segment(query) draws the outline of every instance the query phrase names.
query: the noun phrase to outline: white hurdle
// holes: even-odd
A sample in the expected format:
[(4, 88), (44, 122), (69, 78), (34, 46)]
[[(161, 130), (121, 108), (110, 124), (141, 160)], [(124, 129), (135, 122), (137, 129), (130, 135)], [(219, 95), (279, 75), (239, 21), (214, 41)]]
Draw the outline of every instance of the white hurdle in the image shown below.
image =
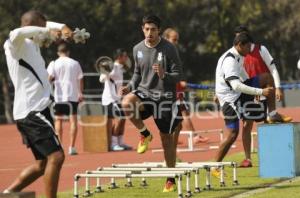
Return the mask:
[[(125, 170), (129, 168), (129, 169), (133, 168), (132, 169), (146, 168), (150, 170), (158, 170), (163, 171), (166, 169), (175, 169), (186, 170), (190, 172), (195, 172), (195, 188), (194, 192), (197, 193), (198, 193), (201, 191), (198, 180), (199, 180), (199, 172), (201, 168), (206, 169), (204, 170), (208, 171), (206, 166), (205, 165), (191, 166), (179, 166), (175, 168), (167, 168), (165, 164), (163, 163), (158, 162), (157, 165), (155, 162), (154, 162), (147, 163), (143, 163), (125, 164), (113, 164), (112, 167), (114, 168), (123, 169)], [(207, 189), (210, 189), (211, 185), (210, 180), (210, 174), (208, 178), (207, 176), (206, 179)], [(187, 190), (187, 194), (190, 194), (189, 190), (188, 192)], [(141, 181), (146, 183), (146, 180), (143, 181)]]
[[(190, 183), (191, 172), (199, 172), (200, 168), (196, 167), (188, 167), (190, 168), (182, 167), (178, 168), (158, 167), (124, 167), (126, 168), (118, 167), (100, 167), (96, 170), (99, 172), (89, 171), (91, 173), (106, 172), (110, 172), (110, 171), (114, 172), (131, 171), (131, 173), (133, 173), (138, 174), (147, 172), (152, 173), (162, 173), (160, 172), (167, 173), (181, 173), (185, 175), (186, 175), (186, 197), (190, 197), (192, 194), (191, 190)], [(129, 184), (131, 188), (132, 185), (131, 178), (128, 178), (127, 183), (126, 185), (125, 183), (125, 187), (128, 187)], [(142, 178), (142, 181), (141, 186), (145, 186), (146, 182), (146, 178)], [(97, 184), (99, 183), (100, 183), (100, 178), (97, 178)], [(100, 189), (102, 188), (97, 185), (95, 189)], [(195, 187), (196, 189), (196, 184)]]
[[(82, 174), (76, 174), (74, 177), (74, 188), (73, 197), (75, 198), (79, 198), (78, 185), (80, 177), (81, 178), (86, 178), (86, 182), (87, 181), (89, 185), (89, 179), (87, 180), (87, 178), (110, 178), (110, 177), (117, 178), (136, 178), (147, 177), (151, 178), (162, 177), (172, 177), (177, 178), (177, 182), (178, 196), (179, 198), (183, 198), (182, 189), (182, 175), (187, 174), (187, 172), (186, 171), (178, 170), (179, 171), (169, 172), (156, 171), (154, 172), (145, 171), (137, 172), (133, 173), (132, 171), (113, 172), (109, 171), (88, 171), (88, 173)], [(189, 184), (191, 183), (186, 183)], [(87, 188), (87, 183), (86, 186)], [(89, 191), (89, 186), (88, 189)]]
[[(224, 138), (224, 133), (223, 129), (208, 129), (210, 130), (205, 130), (187, 131), (180, 131), (180, 135), (184, 135), (187, 136), (187, 140), (188, 144), (186, 148), (177, 148), (177, 152), (183, 152), (202, 151), (206, 151), (212, 149), (218, 149), (219, 147), (219, 145), (211, 146), (209, 146), (205, 148), (195, 148), (195, 146), (193, 142), (193, 138), (195, 134), (201, 134), (214, 133), (218, 133), (219, 135), (219, 140), (220, 144), (223, 140)], [(161, 152), (164, 150), (162, 149), (153, 149), (152, 151), (153, 153), (157, 152)], [(232, 145), (231, 147), (236, 149), (236, 145)]]
[[(213, 167), (220, 168), (221, 170), (220, 182), (220, 186), (225, 186), (224, 173), (224, 166), (228, 166), (233, 168), (233, 175), (232, 179), (233, 181), (233, 185), (238, 185), (239, 183), (237, 177), (237, 163), (235, 162), (185, 162), (180, 162), (176, 163), (176, 168), (204, 168), (206, 171), (206, 188), (209, 189), (211, 188), (211, 184), (210, 179), (211, 181), (210, 174), (210, 169)], [(142, 163), (138, 163), (120, 164), (114, 164), (111, 166), (116, 167), (122, 168), (131, 167), (137, 167), (135, 168), (142, 167), (149, 168), (162, 167), (166, 167), (165, 163), (163, 162), (146, 162)], [(195, 189), (198, 188), (200, 189), (198, 185), (197, 187), (195, 182)], [(199, 177), (196, 174), (195, 177)], [(196, 193), (199, 190), (195, 190)]]
[[(199, 166), (204, 165), (211, 168), (212, 167), (217, 167), (221, 168), (221, 174), (220, 181), (220, 185), (223, 186), (226, 184), (224, 182), (224, 185), (222, 184), (224, 180), (224, 171), (222, 174), (222, 166), (227, 166), (232, 167), (233, 173), (233, 178), (232, 176), (233, 181), (233, 185), (237, 185), (239, 184), (237, 178), (237, 166), (238, 166), (236, 162), (178, 162), (177, 164), (176, 162), (176, 167), (183, 167), (191, 165), (196, 167)], [(150, 162), (146, 162), (144, 163), (148, 163)], [(150, 163), (152, 163), (151, 161)], [(161, 164), (163, 164), (162, 162)], [(223, 180), (222, 178), (223, 176)]]

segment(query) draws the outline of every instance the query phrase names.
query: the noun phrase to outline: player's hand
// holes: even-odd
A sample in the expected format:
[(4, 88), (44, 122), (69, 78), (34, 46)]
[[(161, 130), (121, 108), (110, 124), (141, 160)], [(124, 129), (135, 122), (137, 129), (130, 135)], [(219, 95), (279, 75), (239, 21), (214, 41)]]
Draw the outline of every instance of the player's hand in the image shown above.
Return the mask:
[(119, 91), (119, 95), (123, 96), (128, 94), (130, 91), (129, 87), (125, 86), (122, 86)]
[(154, 64), (153, 66), (152, 64), (152, 69), (153, 69), (156, 74), (157, 72), (157, 76), (158, 75), (160, 79), (164, 78), (165, 73), (164, 70), (160, 64)]
[(72, 40), (73, 36), (73, 32), (69, 27), (65, 25), (62, 29), (61, 32), (61, 38), (64, 40), (68, 41)]
[(276, 100), (279, 101), (281, 101), (283, 98), (283, 93), (281, 89), (282, 88), (276, 88), (275, 91)]
[(262, 95), (268, 97), (273, 94), (274, 94), (274, 88), (272, 87), (266, 87), (268, 88), (264, 88), (263, 91)]
[(79, 93), (78, 101), (79, 103), (83, 101), (83, 94), (81, 93)]
[(60, 30), (52, 29), (50, 31), (50, 37), (55, 41), (56, 41), (60, 38), (61, 38), (62, 33), (61, 32)]
[(219, 101), (217, 96), (215, 95), (214, 94), (213, 101), (217, 104), (219, 104)]

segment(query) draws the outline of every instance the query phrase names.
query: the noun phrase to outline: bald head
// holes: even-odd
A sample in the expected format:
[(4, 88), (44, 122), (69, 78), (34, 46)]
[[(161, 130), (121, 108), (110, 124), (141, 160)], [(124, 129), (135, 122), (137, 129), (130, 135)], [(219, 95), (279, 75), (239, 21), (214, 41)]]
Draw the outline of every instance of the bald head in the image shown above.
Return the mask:
[(21, 26), (36, 26), (45, 27), (46, 25), (46, 18), (41, 12), (33, 10), (32, 10), (23, 14), (21, 18)]

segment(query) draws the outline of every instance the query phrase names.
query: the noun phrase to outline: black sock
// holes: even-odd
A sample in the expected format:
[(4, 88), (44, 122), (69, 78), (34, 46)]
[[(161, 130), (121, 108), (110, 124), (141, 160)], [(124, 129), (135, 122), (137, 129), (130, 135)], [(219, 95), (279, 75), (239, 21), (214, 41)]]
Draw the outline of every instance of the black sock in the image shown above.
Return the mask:
[(168, 181), (173, 182), (171, 183), (175, 184), (175, 178), (168, 177), (167, 180)]
[(146, 128), (144, 131), (140, 132), (144, 137), (148, 137), (150, 134), (150, 133)]

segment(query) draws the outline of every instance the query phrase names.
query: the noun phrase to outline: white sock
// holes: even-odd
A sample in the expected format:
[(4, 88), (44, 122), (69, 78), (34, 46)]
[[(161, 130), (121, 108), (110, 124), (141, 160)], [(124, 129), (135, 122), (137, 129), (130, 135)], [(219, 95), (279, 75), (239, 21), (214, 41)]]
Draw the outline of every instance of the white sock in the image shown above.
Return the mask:
[(140, 133), (141, 132), (142, 132), (148, 129), (146, 127), (144, 124), (144, 127), (142, 129), (138, 129)]
[(123, 139), (123, 135), (117, 136), (118, 138), (118, 143), (119, 145), (123, 145), (124, 144)]
[(276, 110), (272, 110), (274, 111), (269, 112), (269, 116), (271, 117), (275, 115), (276, 115), (277, 111)]
[(112, 147), (118, 145), (118, 136), (112, 136), (111, 141), (111, 145)]
[(76, 152), (76, 148), (71, 146), (69, 146), (69, 152)]

